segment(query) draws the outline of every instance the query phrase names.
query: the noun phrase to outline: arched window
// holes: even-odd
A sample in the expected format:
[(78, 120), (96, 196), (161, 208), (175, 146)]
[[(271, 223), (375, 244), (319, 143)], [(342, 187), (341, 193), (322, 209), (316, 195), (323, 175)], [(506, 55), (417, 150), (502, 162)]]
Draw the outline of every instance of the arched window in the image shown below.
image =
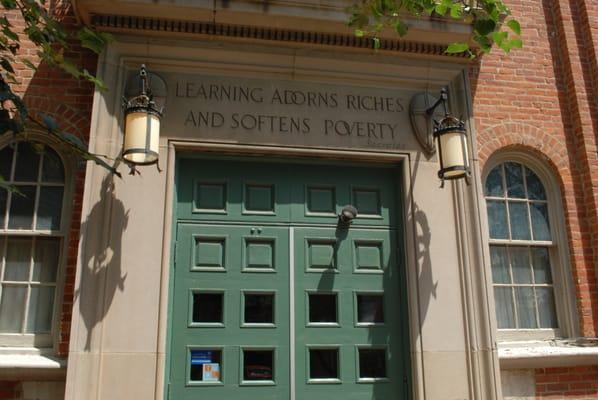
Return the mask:
[(11, 191), (0, 188), (0, 342), (12, 344), (46, 346), (51, 345), (57, 296), (57, 287), (66, 229), (64, 215), (66, 178), (64, 165), (60, 157), (52, 148), (45, 144), (20, 141), (0, 148), (0, 177), (17, 190)]
[(553, 267), (556, 261), (557, 241), (553, 236), (549, 211), (549, 198), (545, 186), (536, 173), (526, 165), (518, 162), (506, 161), (492, 167), (486, 176), (484, 185), (489, 227), (489, 238), (491, 265), (498, 329), (505, 330), (547, 330), (557, 332), (559, 325), (555, 300), (555, 276)]

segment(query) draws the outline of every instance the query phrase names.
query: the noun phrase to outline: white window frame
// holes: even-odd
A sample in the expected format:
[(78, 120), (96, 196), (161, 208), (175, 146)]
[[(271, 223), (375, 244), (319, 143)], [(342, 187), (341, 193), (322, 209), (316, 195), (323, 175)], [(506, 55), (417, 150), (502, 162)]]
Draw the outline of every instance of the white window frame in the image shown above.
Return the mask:
[[(495, 167), (506, 162), (512, 162), (521, 164), (535, 173), (543, 185), (545, 190), (550, 224), (551, 242), (493, 239), (489, 238), (489, 230), (485, 229), (485, 247), (490, 255), (490, 245), (506, 245), (510, 243), (518, 245), (532, 244), (541, 246), (549, 249), (556, 314), (558, 325), (558, 329), (497, 329), (497, 337), (500, 342), (507, 342), (537, 340), (547, 340), (560, 338), (575, 337), (579, 335), (579, 323), (577, 318), (576, 301), (570, 265), (569, 246), (560, 186), (553, 172), (546, 162), (522, 151), (510, 150), (504, 150), (493, 154), (485, 164), (482, 175), (482, 196), (484, 200), (484, 216), (487, 228), (489, 226), (485, 192), (485, 186), (488, 175)], [(491, 279), (492, 293), (494, 293), (494, 286)], [(491, 268), (489, 261), (487, 268)], [(494, 294), (491, 301), (494, 302)]]
[[(62, 241), (60, 248), (55, 287), (55, 294), (52, 316), (51, 329), (49, 333), (0, 333), (0, 347), (11, 347), (50, 349), (56, 353), (60, 339), (60, 331), (65, 279), (65, 267), (68, 251), (74, 181), (74, 173), (76, 162), (74, 158), (65, 156), (58, 148), (58, 143), (45, 133), (33, 131), (28, 131), (24, 137), (17, 137), (16, 141), (10, 134), (7, 138), (0, 138), (0, 149), (17, 142), (22, 141), (36, 142), (52, 148), (58, 155), (62, 162), (64, 170), (64, 185), (60, 226), (60, 230), (35, 230), (35, 223), (30, 230), (19, 229), (15, 230), (0, 228), (0, 236), (7, 238), (14, 237), (32, 238), (41, 237), (60, 237)], [(7, 209), (11, 205), (7, 203)]]

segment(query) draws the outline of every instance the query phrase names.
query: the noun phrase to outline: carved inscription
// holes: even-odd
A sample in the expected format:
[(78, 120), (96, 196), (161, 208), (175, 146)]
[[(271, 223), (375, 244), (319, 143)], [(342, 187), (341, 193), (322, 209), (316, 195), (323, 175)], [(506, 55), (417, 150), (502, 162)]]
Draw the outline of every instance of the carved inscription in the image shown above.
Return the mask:
[(194, 132), (207, 138), (217, 138), (219, 134), (223, 139), (244, 141), (248, 140), (306, 144), (314, 144), (367, 147), (396, 150), (404, 147), (407, 96), (400, 92), (387, 89), (346, 87), (339, 85), (330, 85), (298, 82), (257, 80), (211, 77), (178, 78), (172, 84), (175, 109), (178, 120), (172, 125), (183, 126), (188, 135)]

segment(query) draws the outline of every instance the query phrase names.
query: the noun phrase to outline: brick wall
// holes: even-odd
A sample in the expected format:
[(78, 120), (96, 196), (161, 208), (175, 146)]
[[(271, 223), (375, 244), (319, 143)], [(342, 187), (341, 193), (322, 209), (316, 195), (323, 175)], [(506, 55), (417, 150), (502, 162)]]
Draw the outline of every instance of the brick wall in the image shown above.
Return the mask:
[(478, 136), (479, 157), (481, 165), (495, 152), (504, 148), (519, 148), (546, 160), (559, 180), (563, 197), (573, 277), (576, 291), (581, 333), (589, 337), (595, 337), (598, 329), (598, 282), (597, 277), (598, 255), (598, 158), (596, 147), (598, 128), (598, 79), (595, 48), (596, 37), (589, 34), (591, 24), (595, 32), (598, 9), (590, 0), (509, 0), (508, 3), (524, 28), (524, 49), (515, 51), (507, 56), (496, 50), (492, 54), (483, 56), (470, 70), (473, 93), (474, 113)]
[[(42, 114), (51, 116), (56, 120), (63, 131), (76, 135), (86, 141), (88, 140), (93, 96), (93, 86), (86, 82), (72, 78), (67, 74), (39, 63), (36, 47), (23, 39), (19, 55), (25, 56), (38, 66), (37, 71), (33, 71), (23, 65), (17, 65), (16, 68), (19, 84), (13, 86), (13, 90), (23, 98), (27, 105), (31, 114), (38, 117)], [(74, 292), (74, 286), (80, 223), (84, 180), (85, 180), (85, 163), (80, 163), (74, 173), (74, 183), (72, 205), (72, 215), (68, 240), (63, 298), (58, 301), (62, 306), (60, 315), (58, 355), (66, 357), (68, 353), (70, 329)], [(72, 50), (64, 55), (93, 74), (97, 64), (97, 57), (93, 53), (73, 44)], [(73, 27), (76, 22), (69, 5), (53, 4), (54, 11), (66, 26)], [(20, 29), (24, 26), (19, 14), (14, 12), (5, 14), (13, 26)]]
[(0, 381), (0, 400), (12, 400), (20, 396), (20, 383), (15, 381)]
[(558, 399), (562, 398), (573, 399), (598, 399), (598, 366), (579, 366), (581, 367), (558, 368), (546, 368), (535, 370), (536, 388), (536, 399)]
[[(596, 54), (598, 45), (598, 4), (595, 0), (506, 0), (524, 28), (524, 48), (506, 56), (498, 51), (482, 57), (470, 70), (480, 163), (482, 167), (494, 152), (507, 148), (517, 148), (543, 159), (551, 167), (560, 184), (568, 235), (571, 268), (575, 287), (580, 331), (583, 336), (595, 337), (598, 332), (598, 154), (596, 145), (598, 134), (598, 64)], [(536, 399), (598, 399), (598, 365), (586, 367), (535, 369)]]

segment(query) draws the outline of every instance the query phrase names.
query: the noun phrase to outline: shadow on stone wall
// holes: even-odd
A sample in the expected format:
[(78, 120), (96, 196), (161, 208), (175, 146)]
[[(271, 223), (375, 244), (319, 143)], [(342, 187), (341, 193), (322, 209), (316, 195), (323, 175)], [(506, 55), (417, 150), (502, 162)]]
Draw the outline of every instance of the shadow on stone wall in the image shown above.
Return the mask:
[(122, 246), (122, 236), (128, 225), (129, 211), (125, 209), (121, 200), (117, 199), (114, 193), (113, 177), (109, 175), (103, 179), (100, 191), (100, 200), (95, 204), (86, 220), (82, 224), (81, 232), (83, 244), (81, 254), (81, 279), (79, 287), (75, 293), (75, 299), (79, 299), (79, 310), (87, 330), (87, 336), (84, 350), (88, 352), (91, 348), (91, 341), (94, 329), (107, 315), (117, 290), (124, 291), (125, 283), (127, 274), (122, 274), (121, 260)]

